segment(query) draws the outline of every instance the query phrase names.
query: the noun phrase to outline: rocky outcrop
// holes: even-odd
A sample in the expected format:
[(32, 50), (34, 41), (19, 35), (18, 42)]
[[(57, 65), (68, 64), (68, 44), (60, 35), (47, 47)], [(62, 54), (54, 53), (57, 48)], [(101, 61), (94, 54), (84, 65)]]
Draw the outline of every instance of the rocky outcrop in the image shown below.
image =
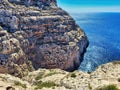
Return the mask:
[(18, 71), (19, 73), (21, 72), (31, 70), (32, 66), (36, 69), (41, 68), (58, 68), (69, 71), (73, 71), (73, 70), (77, 69), (82, 59), (82, 57), (85, 51), (88, 44), (88, 42), (87, 38), (85, 34), (78, 26), (72, 18), (64, 11), (60, 8), (57, 7), (56, 0), (0, 0), (0, 68), (1, 66), (0, 72), (5, 73), (5, 72), (19, 76)]
[(97, 88), (103, 87), (109, 85), (115, 85), (118, 89), (115, 90), (119, 90), (120, 88), (120, 71), (119, 66), (120, 68), (120, 62), (116, 61), (118, 62), (114, 62), (99, 66), (97, 70), (91, 73), (85, 73), (80, 71), (68, 72), (62, 70), (56, 69), (40, 69), (36, 71), (31, 72), (26, 76), (22, 78), (24, 79), (20, 79), (7, 74), (8, 75), (0, 74), (0, 90), (5, 90), (5, 88), (10, 87), (15, 88), (15, 90), (114, 90), (112, 89), (99, 89)]
[(58, 6), (57, 5), (56, 0), (8, 0), (9, 2), (14, 3), (19, 5), (32, 6), (39, 7), (41, 9), (48, 9), (54, 7)]

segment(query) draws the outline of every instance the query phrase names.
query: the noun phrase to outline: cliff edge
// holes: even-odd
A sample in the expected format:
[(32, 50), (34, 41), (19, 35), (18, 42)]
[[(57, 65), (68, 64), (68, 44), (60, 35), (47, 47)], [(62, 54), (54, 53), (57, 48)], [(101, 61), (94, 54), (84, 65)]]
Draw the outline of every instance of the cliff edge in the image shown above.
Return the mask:
[(72, 17), (69, 16), (69, 14), (57, 6), (56, 0), (0, 0), (0, 72), (3, 73), (7, 73), (12, 74), (16, 76), (22, 77), (25, 73), (22, 72), (27, 72), (34, 69), (43, 68), (47, 68), (49, 69), (54, 68), (58, 68), (69, 71), (72, 71), (78, 68), (82, 59), (84, 53), (88, 45), (88, 41), (86, 36), (85, 34), (79, 27), (75, 22)]
[(30, 72), (27, 76), (23, 77), (23, 79), (18, 78), (7, 74), (0, 74), (0, 90), (6, 90), (7, 87), (12, 88), (9, 90), (120, 90), (120, 68), (119, 70), (120, 65), (120, 61), (115, 61), (117, 62), (113, 62), (102, 65), (98, 67), (99, 68), (95, 71), (91, 73), (85, 73), (80, 71), (68, 72), (62, 70), (56, 69), (40, 69), (36, 71)]

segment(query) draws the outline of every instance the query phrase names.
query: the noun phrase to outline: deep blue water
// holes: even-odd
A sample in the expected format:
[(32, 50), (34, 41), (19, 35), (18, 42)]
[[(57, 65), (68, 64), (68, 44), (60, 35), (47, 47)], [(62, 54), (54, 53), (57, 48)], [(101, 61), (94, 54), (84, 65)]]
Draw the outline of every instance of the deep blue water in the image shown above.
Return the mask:
[(120, 60), (120, 13), (81, 13), (79, 14), (72, 14), (72, 15), (76, 21), (79, 26), (84, 30), (88, 37), (90, 43), (88, 49), (87, 47), (87, 51), (84, 56), (84, 59), (81, 64), (79, 68), (80, 70), (85, 71), (94, 71), (96, 67), (102, 64), (115, 60)]

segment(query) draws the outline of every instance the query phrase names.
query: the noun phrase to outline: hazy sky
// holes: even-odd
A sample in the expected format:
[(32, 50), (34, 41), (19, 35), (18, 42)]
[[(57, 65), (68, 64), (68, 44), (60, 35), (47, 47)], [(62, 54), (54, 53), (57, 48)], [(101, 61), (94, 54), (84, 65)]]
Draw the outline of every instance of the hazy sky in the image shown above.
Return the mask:
[(107, 12), (120, 12), (120, 0), (58, 0), (58, 6), (59, 6), (68, 11), (73, 12), (104, 12), (102, 11)]

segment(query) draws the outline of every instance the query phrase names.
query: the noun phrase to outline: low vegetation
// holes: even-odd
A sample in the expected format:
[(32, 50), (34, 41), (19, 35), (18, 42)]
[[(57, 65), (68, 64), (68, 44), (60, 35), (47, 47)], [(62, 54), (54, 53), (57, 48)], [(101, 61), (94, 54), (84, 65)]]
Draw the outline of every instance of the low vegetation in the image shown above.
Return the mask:
[(51, 72), (44, 74), (46, 73), (40, 72), (42, 73), (38, 73), (40, 74), (34, 79), (39, 80), (45, 77), (51, 76), (57, 74), (58, 74), (58, 73), (54, 71), (49, 71)]
[(44, 72), (40, 72), (39, 74), (35, 79), (35, 80), (39, 80), (42, 79), (43, 75), (44, 77)]
[(96, 89), (97, 90), (120, 90), (120, 89), (118, 89), (116, 85), (106, 85), (108, 86), (104, 86)]
[(120, 78), (118, 78), (118, 82), (120, 82)]
[(42, 75), (40, 75), (35, 78), (37, 80), (42, 79)]
[(74, 74), (73, 72), (71, 75), (72, 78), (75, 78), (76, 76), (75, 72)]
[(56, 86), (58, 86), (53, 82), (44, 82), (40, 81), (36, 83), (36, 89), (42, 89), (43, 87), (47, 88), (51, 88), (52, 86), (52, 88)]
[(45, 77), (51, 76), (56, 74), (58, 73), (54, 71), (50, 71), (52, 72), (46, 74)]
[(22, 84), (22, 83), (18, 81), (14, 81), (14, 85), (24, 87), (22, 88), (27, 88), (26, 85), (27, 84)]
[(90, 82), (88, 85), (88, 89), (91, 90), (92, 90), (92, 85), (91, 87)]

